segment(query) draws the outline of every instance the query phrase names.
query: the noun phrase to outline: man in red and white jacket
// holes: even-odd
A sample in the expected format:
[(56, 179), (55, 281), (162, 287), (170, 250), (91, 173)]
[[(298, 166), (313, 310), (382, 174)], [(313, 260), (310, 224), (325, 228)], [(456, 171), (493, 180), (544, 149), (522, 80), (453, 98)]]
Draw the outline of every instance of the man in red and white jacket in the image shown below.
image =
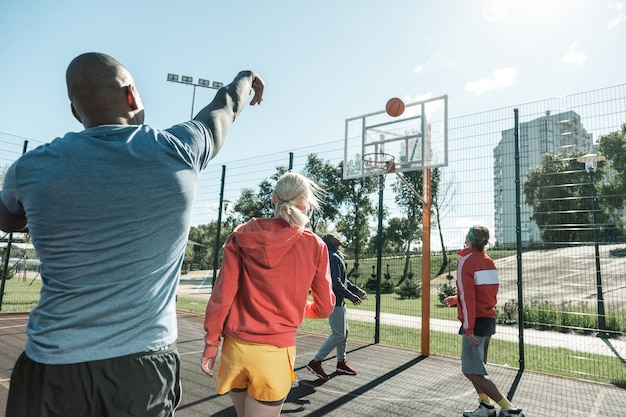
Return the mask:
[(498, 272), (493, 261), (484, 251), (489, 239), (489, 231), (485, 226), (477, 225), (469, 229), (465, 242), (465, 248), (457, 253), (461, 258), (458, 263), (456, 280), (457, 294), (446, 298), (443, 302), (446, 307), (457, 305), (458, 313), (458, 318), (462, 325), (458, 333), (463, 336), (461, 362), (463, 374), (471, 381), (479, 397), (479, 407), (472, 411), (467, 411), (462, 414), (466, 417), (495, 417), (496, 413), (492, 399), (501, 407), (500, 416), (525, 416), (520, 408), (516, 407), (505, 397), (501, 393), (495, 385), (487, 376), (488, 374), (484, 365), (487, 359), (487, 351), (491, 335), (495, 333), (496, 321), (496, 312), (495, 308), (499, 286)]

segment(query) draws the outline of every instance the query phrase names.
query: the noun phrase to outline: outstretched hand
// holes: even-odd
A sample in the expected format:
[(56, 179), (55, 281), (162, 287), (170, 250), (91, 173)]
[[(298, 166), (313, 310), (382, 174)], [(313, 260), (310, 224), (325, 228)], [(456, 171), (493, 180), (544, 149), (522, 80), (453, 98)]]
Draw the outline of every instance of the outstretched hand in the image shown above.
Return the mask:
[(255, 74), (255, 77), (252, 83), (252, 88), (254, 92), (254, 95), (250, 104), (251, 105), (259, 104), (260, 105), (263, 100), (263, 96), (264, 88), (265, 84), (261, 77)]

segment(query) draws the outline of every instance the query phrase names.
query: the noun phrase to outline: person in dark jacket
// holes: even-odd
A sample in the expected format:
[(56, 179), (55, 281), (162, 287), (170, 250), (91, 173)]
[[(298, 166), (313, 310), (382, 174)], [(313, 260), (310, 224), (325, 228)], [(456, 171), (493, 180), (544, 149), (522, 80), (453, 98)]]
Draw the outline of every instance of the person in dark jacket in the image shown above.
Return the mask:
[(329, 379), (322, 366), (322, 362), (334, 348), (337, 353), (337, 363), (336, 370), (337, 374), (356, 375), (357, 371), (346, 362), (346, 350), (349, 330), (346, 315), (345, 299), (350, 300), (353, 304), (358, 305), (367, 297), (367, 293), (348, 280), (346, 270), (346, 265), (342, 254), (339, 249), (341, 245), (341, 238), (332, 232), (323, 236), (322, 240), (327, 244), (329, 252), (331, 273), (333, 288), (336, 298), (336, 305), (329, 318), (329, 322), (332, 333), (307, 366), (307, 369), (321, 379), (325, 380)]

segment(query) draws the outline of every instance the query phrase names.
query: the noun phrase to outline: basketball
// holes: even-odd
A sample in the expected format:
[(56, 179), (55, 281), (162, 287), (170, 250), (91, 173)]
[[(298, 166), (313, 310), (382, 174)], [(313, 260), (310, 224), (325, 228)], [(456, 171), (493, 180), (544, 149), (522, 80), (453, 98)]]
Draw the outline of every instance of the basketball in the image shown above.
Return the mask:
[(387, 114), (393, 117), (397, 117), (403, 114), (405, 108), (405, 104), (404, 103), (400, 98), (395, 97), (390, 99), (389, 99), (386, 105), (386, 110)]

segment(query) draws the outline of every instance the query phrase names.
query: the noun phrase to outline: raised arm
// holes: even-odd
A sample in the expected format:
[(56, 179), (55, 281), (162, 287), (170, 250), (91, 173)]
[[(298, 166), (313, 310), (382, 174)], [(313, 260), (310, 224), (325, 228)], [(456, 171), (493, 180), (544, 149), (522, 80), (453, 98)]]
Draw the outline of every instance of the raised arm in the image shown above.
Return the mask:
[(251, 92), (255, 93), (249, 105), (261, 104), (265, 85), (263, 80), (255, 73), (251, 71), (241, 71), (231, 83), (221, 88), (217, 93), (214, 99), (195, 116), (194, 119), (204, 122), (213, 133), (214, 143), (212, 158), (221, 148), (228, 130), (236, 118), (242, 111)]

